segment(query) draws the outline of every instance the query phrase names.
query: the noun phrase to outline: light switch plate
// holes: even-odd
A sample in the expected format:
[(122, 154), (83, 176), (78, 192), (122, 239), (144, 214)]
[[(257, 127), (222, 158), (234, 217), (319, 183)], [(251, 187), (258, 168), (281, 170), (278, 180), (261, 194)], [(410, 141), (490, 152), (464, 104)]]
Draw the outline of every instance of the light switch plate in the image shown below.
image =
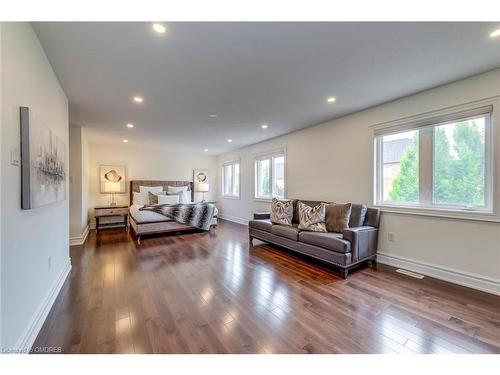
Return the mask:
[(20, 155), (19, 148), (15, 147), (12, 147), (10, 153), (10, 161), (11, 165), (15, 166), (19, 166), (20, 164)]

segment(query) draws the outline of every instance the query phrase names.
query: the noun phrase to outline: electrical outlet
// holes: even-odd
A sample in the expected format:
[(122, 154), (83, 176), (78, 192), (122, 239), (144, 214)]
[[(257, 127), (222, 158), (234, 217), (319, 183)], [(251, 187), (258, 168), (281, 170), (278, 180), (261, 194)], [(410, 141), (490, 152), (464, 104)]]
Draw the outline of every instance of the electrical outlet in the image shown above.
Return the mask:
[(395, 241), (395, 236), (394, 232), (388, 232), (387, 235), (388, 241), (393, 242)]
[(49, 256), (48, 259), (48, 270), (52, 269), (51, 268), (51, 256)]

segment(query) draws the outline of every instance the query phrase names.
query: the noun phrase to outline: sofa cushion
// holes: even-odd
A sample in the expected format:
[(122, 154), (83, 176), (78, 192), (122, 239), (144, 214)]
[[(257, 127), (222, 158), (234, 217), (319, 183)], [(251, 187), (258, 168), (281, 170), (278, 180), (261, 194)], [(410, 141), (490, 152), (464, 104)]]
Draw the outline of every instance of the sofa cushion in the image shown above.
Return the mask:
[(333, 203), (326, 206), (326, 227), (328, 232), (337, 232), (341, 233), (344, 229), (349, 227), (349, 221), (351, 213), (351, 203), (343, 204), (337, 204)]
[(352, 204), (351, 211), (351, 215), (349, 221), (349, 227), (359, 227), (364, 225), (366, 215), (367, 211), (367, 206), (364, 204)]
[(320, 232), (326, 232), (325, 217), (326, 203), (321, 203), (315, 207), (311, 207), (299, 201), (298, 203), (299, 217), (299, 223), (298, 227), (300, 230)]
[(269, 232), (271, 231), (272, 224), (270, 220), (250, 220), (249, 223), (249, 227), (252, 228), (261, 230)]
[[(292, 223), (299, 223), (300, 219), (299, 220), (299, 215), (298, 202), (301, 202), (306, 205), (310, 207), (314, 207), (319, 205), (324, 202), (320, 201), (316, 201), (300, 200), (295, 199), (294, 201), (293, 199), (293, 214)], [(325, 202), (323, 203), (327, 203), (329, 202)]]
[(274, 224), (276, 225), (272, 225), (271, 232), (272, 234), (290, 239), (296, 241), (298, 240), (298, 237), (299, 231), (296, 224), (294, 226), (282, 225), (278, 225)]
[(293, 200), (280, 200), (276, 198), (273, 198), (271, 204), (271, 216), (270, 218), (272, 223), (279, 224), (288, 225), (292, 225), (293, 209)]
[(338, 233), (333, 233), (329, 232), (325, 233), (315, 232), (304, 232), (299, 232), (299, 241), (305, 243), (312, 245), (318, 246), (324, 248), (334, 251), (344, 253), (349, 253), (351, 250), (350, 242), (343, 239), (342, 234)]

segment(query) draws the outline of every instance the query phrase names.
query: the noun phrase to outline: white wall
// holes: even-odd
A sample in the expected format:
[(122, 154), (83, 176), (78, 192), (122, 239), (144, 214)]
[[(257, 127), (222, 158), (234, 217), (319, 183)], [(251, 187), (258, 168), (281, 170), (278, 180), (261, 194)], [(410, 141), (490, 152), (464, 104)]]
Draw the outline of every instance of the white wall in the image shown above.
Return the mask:
[[(202, 154), (183, 153), (173, 152), (163, 149), (133, 147), (132, 141), (127, 144), (114, 145), (94, 143), (88, 143), (88, 161), (87, 165), (88, 187), (88, 201), (89, 215), (93, 217), (93, 207), (101, 205), (109, 205), (111, 199), (109, 194), (101, 194), (99, 182), (99, 165), (122, 165), (126, 167), (127, 190), (126, 194), (116, 194), (116, 203), (129, 204), (129, 181), (138, 179), (165, 180), (180, 180), (193, 181), (193, 169), (208, 169), (210, 180), (210, 191), (206, 195), (207, 200), (215, 199), (217, 190), (216, 165), (216, 157)], [(201, 193), (195, 193), (195, 199), (201, 200)]]
[(88, 146), (86, 136), (86, 129), (76, 125), (70, 125), (69, 130), (69, 188), (70, 194), (69, 198), (70, 204), (70, 242), (72, 245), (77, 244), (83, 244), (88, 230), (88, 214), (87, 205), (88, 199), (87, 160)]
[[(221, 164), (225, 161), (241, 157), (241, 200), (224, 199), (218, 190), (218, 200), (222, 217), (242, 222), (247, 222), (255, 211), (269, 210), (269, 204), (253, 201), (254, 155), (279, 148), (287, 148), (287, 196), (297, 198), (371, 203), (372, 158), (370, 148), (372, 137), (371, 125), (485, 98), (500, 95), (500, 68), (493, 71), (407, 97), (335, 120), (218, 156), (218, 174), (220, 179)], [(379, 247), (380, 260), (400, 266), (412, 267), (416, 270), (479, 288), (500, 293), (500, 223), (477, 222), (384, 213), (382, 218)], [(387, 231), (395, 232), (395, 242), (387, 241)], [(496, 154), (500, 153), (500, 144), (495, 144)], [(500, 177), (499, 165), (496, 164), (496, 176)], [(495, 131), (499, 131), (500, 124), (494, 124)]]
[(82, 169), (81, 182), (82, 194), (81, 199), (82, 205), (81, 216), (81, 220), (82, 230), (85, 230), (85, 227), (88, 226), (89, 220), (88, 212), (89, 190), (88, 176), (89, 174), (89, 156), (88, 135), (87, 129), (80, 127), (81, 135), (81, 155)]
[(82, 212), (84, 209), (82, 206), (82, 175), (83, 171), (82, 150), (81, 128), (70, 124), (69, 131), (69, 194), (70, 216), (70, 238), (80, 237), (85, 228), (82, 224)]
[[(19, 106), (27, 106), (68, 145), (68, 102), (32, 28), (29, 23), (3, 23), (1, 45), (2, 54), (1, 79), (2, 105), (1, 150), (2, 155), (1, 194), (1, 271), (2, 301), (1, 305), (2, 335), (2, 344), (4, 348), (14, 348), (31, 344), (37, 333), (54, 298), (54, 294), (69, 270), (69, 213), (68, 200), (30, 210), (20, 210), (20, 167), (11, 165), (9, 155), (11, 148), (20, 148)], [(51, 268), (47, 265), (51, 256)]]

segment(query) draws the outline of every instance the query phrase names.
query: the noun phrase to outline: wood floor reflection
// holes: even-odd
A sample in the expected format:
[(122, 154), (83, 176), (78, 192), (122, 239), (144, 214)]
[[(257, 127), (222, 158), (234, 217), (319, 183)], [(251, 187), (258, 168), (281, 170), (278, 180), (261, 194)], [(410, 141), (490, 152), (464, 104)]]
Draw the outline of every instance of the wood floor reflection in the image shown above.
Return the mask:
[(334, 271), (255, 240), (254, 246), (249, 246), (246, 227), (222, 221), (214, 234), (200, 233), (144, 238), (138, 246), (121, 230), (109, 230), (90, 234), (86, 245), (71, 248), (72, 270), (34, 345), (61, 347), (64, 353), (500, 353), (500, 298), (495, 296), (431, 279), (417, 280), (395, 273), (393, 268), (379, 265), (377, 270), (367, 267), (352, 272), (346, 280), (340, 279)]

